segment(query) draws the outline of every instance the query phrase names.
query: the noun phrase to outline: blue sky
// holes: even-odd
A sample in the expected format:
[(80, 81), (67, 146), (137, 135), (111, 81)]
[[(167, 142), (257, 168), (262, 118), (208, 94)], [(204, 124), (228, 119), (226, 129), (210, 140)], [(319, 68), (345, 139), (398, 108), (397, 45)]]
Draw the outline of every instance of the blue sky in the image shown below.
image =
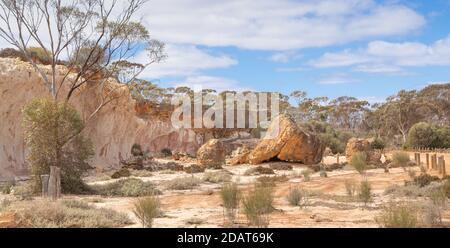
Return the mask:
[[(142, 75), (157, 82), (162, 86), (201, 85), (208, 88), (238, 90), (276, 91), (288, 94), (295, 90), (305, 90), (312, 96), (327, 96), (331, 98), (344, 95), (364, 98), (372, 102), (379, 101), (401, 89), (419, 89), (430, 83), (450, 82), (450, 0), (412, 1), (394, 1), (350, 0), (335, 1), (265, 0), (258, 1), (240, 0), (219, 1), (211, 0), (151, 0), (145, 10), (143, 21), (148, 27), (154, 38), (164, 41), (167, 45), (168, 60), (150, 68)], [(144, 60), (144, 56), (137, 56), (137, 60)]]

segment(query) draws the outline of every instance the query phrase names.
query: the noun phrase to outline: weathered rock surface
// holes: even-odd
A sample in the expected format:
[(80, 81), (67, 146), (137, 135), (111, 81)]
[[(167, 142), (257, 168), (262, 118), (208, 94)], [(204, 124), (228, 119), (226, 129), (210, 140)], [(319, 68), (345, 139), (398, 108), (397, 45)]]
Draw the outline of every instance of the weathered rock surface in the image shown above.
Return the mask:
[[(158, 152), (164, 148), (169, 148), (173, 151), (185, 152), (191, 154), (195, 154), (198, 148), (204, 143), (203, 136), (196, 134), (193, 130), (181, 129), (174, 129), (169, 120), (165, 121), (154, 118), (143, 119), (136, 116), (135, 107), (135, 102), (131, 97), (128, 91), (124, 86), (123, 96), (112, 102), (104, 108), (88, 123), (84, 132), (94, 143), (95, 155), (91, 163), (93, 167), (107, 168), (120, 166), (119, 161), (130, 157), (130, 149), (134, 143), (141, 144), (143, 150)], [(0, 117), (1, 121), (0, 130), (0, 181), (14, 176), (27, 174), (27, 166), (25, 160), (27, 152), (24, 143), (23, 130), (21, 126), (22, 118), (22, 110), (25, 105), (35, 98), (49, 97), (49, 92), (43, 81), (30, 64), (16, 59), (0, 58)], [(70, 103), (80, 112), (82, 117), (87, 118), (95, 109), (100, 100), (99, 88), (88, 85), (75, 93)], [(66, 68), (62, 66), (57, 67), (63, 72)], [(50, 67), (43, 66), (48, 72)], [(118, 84), (111, 80), (110, 84)], [(63, 88), (61, 94), (65, 93)]]
[(316, 136), (307, 133), (300, 129), (291, 118), (285, 115), (280, 115), (273, 120), (268, 130), (265, 138), (261, 140), (254, 150), (249, 154), (248, 159), (249, 163), (254, 164), (258, 164), (275, 159), (285, 161), (302, 163), (307, 165), (319, 163), (322, 159), (323, 154), (325, 147)]
[(249, 154), (250, 156), (251, 151), (248, 147), (244, 145), (245, 146), (239, 147), (234, 151), (233, 151), (231, 155), (231, 159), (229, 160), (229, 164), (232, 165), (236, 165), (243, 164), (247, 163), (248, 159)]
[(0, 228), (17, 228), (18, 226), (17, 220), (17, 216), (15, 212), (3, 212), (5, 213), (0, 213)]
[(197, 151), (197, 160), (198, 164), (210, 168), (208, 167), (212, 167), (214, 168), (219, 167), (224, 164), (225, 164), (225, 159), (227, 151), (227, 149), (225, 145), (221, 140), (217, 139), (211, 139), (205, 144)]
[(380, 164), (382, 155), (380, 151), (373, 149), (372, 146), (373, 139), (365, 139), (351, 138), (348, 142), (346, 148), (346, 155), (347, 161), (351, 161), (353, 155), (358, 152), (362, 152), (366, 154), (366, 159), (367, 163), (374, 164)]

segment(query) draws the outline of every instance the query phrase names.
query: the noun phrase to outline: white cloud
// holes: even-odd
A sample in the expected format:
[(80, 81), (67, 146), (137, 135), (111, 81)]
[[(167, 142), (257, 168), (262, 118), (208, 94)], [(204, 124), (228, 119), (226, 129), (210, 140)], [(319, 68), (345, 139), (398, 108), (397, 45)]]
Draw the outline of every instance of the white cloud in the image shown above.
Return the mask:
[(393, 43), (382, 41), (371, 41), (365, 49), (343, 50), (345, 51), (334, 53), (327, 53), (317, 59), (308, 62), (309, 65), (320, 68), (350, 66), (356, 66), (355, 70), (360, 71), (374, 73), (399, 73), (404, 72), (403, 67), (438, 66), (446, 66), (450, 65), (450, 34), (447, 38), (437, 41), (432, 44), (428, 45), (422, 43), (414, 42)]
[(270, 61), (281, 63), (286, 63), (292, 60), (297, 59), (301, 57), (301, 55), (294, 51), (285, 51), (283, 52), (279, 52), (275, 53), (271, 56), (269, 58)]
[(250, 90), (249, 88), (242, 88), (238, 81), (230, 79), (220, 77), (216, 77), (201, 75), (196, 76), (191, 76), (187, 77), (185, 81), (180, 83), (172, 83), (173, 87), (187, 86), (193, 89), (199, 90), (200, 89), (213, 89), (217, 91), (217, 92), (221, 92), (227, 90), (243, 91)]
[(351, 78), (346, 74), (344, 73), (338, 73), (334, 74), (328, 75), (322, 78), (317, 82), (320, 84), (329, 85), (342, 84), (346, 84), (359, 82), (359, 80)]
[(277, 50), (290, 50), (311, 47), (320, 47), (365, 39), (373, 37), (397, 35), (404, 34), (421, 28), (425, 23), (425, 18), (413, 10), (399, 4), (381, 4), (371, 0), (344, 0), (340, 1), (328, 0), (306, 1), (282, 0), (275, 1), (271, 0), (230, 0), (224, 1), (202, 0), (152, 0), (143, 11), (144, 17), (143, 21), (149, 28), (154, 38), (160, 39), (168, 43), (176, 43), (212, 46), (233, 46), (246, 49)]
[[(168, 55), (167, 59), (157, 64), (152, 65), (145, 70), (141, 76), (142, 77), (152, 79), (168, 76), (189, 76), (198, 74), (205, 70), (220, 68), (226, 68), (235, 65), (239, 62), (227, 55), (219, 54), (213, 54), (198, 48), (192, 45), (176, 45), (170, 44), (166, 46), (166, 51)], [(146, 57), (145, 51), (137, 56), (136, 61), (142, 63), (145, 61)]]

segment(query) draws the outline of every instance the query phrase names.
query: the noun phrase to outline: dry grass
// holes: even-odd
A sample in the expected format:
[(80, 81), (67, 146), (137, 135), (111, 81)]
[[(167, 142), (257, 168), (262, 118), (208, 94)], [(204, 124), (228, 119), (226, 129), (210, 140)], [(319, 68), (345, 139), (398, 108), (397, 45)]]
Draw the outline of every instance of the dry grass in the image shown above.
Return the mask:
[(166, 188), (172, 190), (187, 190), (192, 189), (198, 186), (199, 186), (202, 181), (202, 180), (196, 177), (192, 176), (184, 176), (186, 177), (176, 178), (171, 180), (166, 183)]
[(266, 187), (256, 184), (254, 190), (250, 192), (247, 196), (243, 198), (243, 209), (248, 221), (249, 226), (266, 227), (269, 225), (269, 215), (273, 210), (273, 203), (274, 199), (273, 194), (273, 188), (269, 187)]
[(92, 186), (93, 191), (98, 194), (106, 196), (111, 196), (132, 197), (147, 196), (159, 194), (161, 193), (155, 187), (152, 183), (148, 182), (143, 182), (142, 180), (134, 178), (128, 178), (126, 179), (122, 179), (118, 181), (106, 184), (100, 185), (96, 185)]
[(159, 200), (155, 197), (154, 196), (150, 196), (140, 199), (138, 199), (134, 204), (133, 214), (139, 219), (141, 223), (144, 228), (151, 228), (153, 225), (153, 219), (161, 215), (160, 204)]
[(203, 180), (206, 182), (217, 183), (230, 182), (232, 178), (232, 176), (230, 172), (222, 170), (223, 171), (207, 172), (205, 173), (203, 177)]
[(110, 209), (92, 207), (86, 203), (74, 201), (19, 201), (9, 207), (14, 209), (18, 217), (18, 221), (22, 227), (55, 228), (101, 228), (122, 227), (131, 224), (133, 224), (126, 214), (116, 212)]

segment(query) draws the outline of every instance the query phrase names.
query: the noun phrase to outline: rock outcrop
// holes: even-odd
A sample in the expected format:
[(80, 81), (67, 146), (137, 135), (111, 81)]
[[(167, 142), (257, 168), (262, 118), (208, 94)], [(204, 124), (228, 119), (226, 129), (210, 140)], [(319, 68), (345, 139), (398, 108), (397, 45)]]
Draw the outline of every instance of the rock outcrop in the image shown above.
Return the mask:
[(372, 146), (373, 139), (365, 139), (351, 138), (348, 142), (346, 148), (346, 155), (347, 161), (351, 161), (353, 155), (358, 152), (362, 152), (366, 154), (366, 159), (367, 163), (372, 164), (381, 164), (381, 159), (382, 155), (380, 151), (373, 149)]
[[(131, 97), (126, 87), (122, 87), (121, 97), (107, 105), (92, 119), (88, 122), (84, 134), (92, 140), (96, 152), (91, 165), (98, 168), (120, 167), (120, 160), (130, 157), (130, 148), (136, 143), (141, 145), (143, 150), (148, 150), (152, 152), (158, 152), (165, 148), (169, 148), (173, 151), (185, 152), (191, 154), (195, 154), (197, 150), (204, 142), (203, 136), (196, 134), (193, 130), (181, 129), (174, 129), (169, 120), (165, 121), (155, 118), (144, 119), (137, 117), (135, 109), (136, 102)], [(23, 62), (18, 59), (0, 58), (0, 117), (1, 121), (0, 130), (0, 181), (15, 176), (27, 174), (27, 166), (25, 161), (27, 152), (25, 147), (22, 126), (22, 110), (25, 105), (36, 98), (49, 97), (49, 92), (40, 76), (29, 63)], [(85, 120), (95, 110), (100, 100), (99, 88), (89, 84), (77, 91), (70, 102), (80, 113)], [(68, 69), (62, 66), (57, 67), (62, 72)], [(111, 79), (108, 83), (113, 85), (118, 83)], [(42, 66), (49, 73), (50, 67)], [(62, 96), (66, 89), (61, 89)]]
[(275, 159), (285, 161), (302, 163), (308, 165), (319, 163), (322, 159), (323, 154), (325, 147), (316, 136), (307, 133), (300, 129), (291, 118), (285, 115), (280, 115), (274, 119), (267, 131), (266, 137), (260, 141), (256, 147), (248, 156), (248, 162), (252, 164), (258, 164)]
[(210, 168), (216, 168), (221, 167), (224, 163), (225, 165), (225, 156), (226, 158), (227, 149), (225, 145), (221, 140), (217, 139), (211, 139), (205, 144), (197, 151), (197, 162), (199, 165), (204, 166)]

